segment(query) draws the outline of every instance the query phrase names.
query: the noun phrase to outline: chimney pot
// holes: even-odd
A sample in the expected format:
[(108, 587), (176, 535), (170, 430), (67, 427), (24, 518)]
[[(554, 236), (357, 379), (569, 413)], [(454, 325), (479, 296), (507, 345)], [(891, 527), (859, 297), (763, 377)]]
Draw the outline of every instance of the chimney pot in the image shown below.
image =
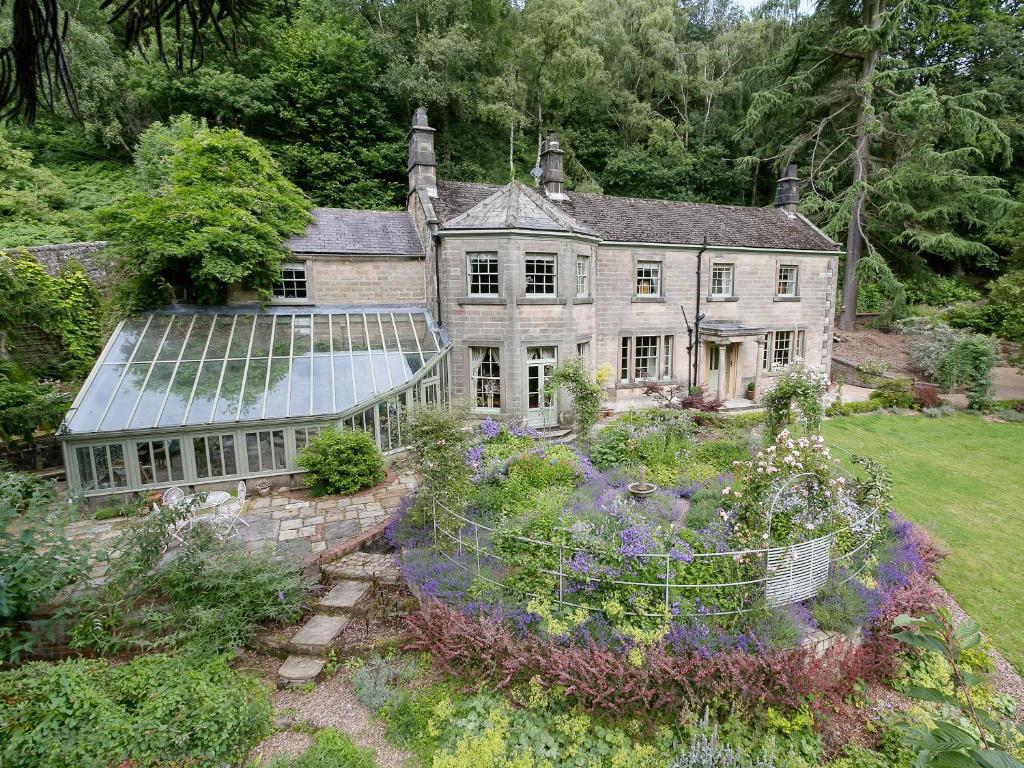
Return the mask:
[(800, 181), (798, 175), (798, 169), (796, 164), (789, 164), (784, 169), (781, 177), (778, 181), (775, 206), (784, 210), (790, 214), (794, 214), (798, 211)]
[(421, 106), (414, 113), (408, 137), (408, 183), (410, 192), (420, 189), (425, 190), (430, 197), (436, 197), (436, 158), (434, 148), (434, 137), (435, 129), (429, 126), (426, 109)]
[(561, 149), (558, 133), (552, 130), (548, 132), (547, 136), (542, 146), (540, 166), (542, 170), (540, 180), (546, 195), (552, 199), (566, 199), (565, 190), (565, 178), (563, 170), (563, 157), (564, 153)]

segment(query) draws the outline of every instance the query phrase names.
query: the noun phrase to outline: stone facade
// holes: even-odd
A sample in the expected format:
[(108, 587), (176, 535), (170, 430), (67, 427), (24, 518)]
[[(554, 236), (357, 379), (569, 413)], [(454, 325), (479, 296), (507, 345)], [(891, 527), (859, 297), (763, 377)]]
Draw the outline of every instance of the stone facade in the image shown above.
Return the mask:
[[(460, 399), (470, 396), (471, 347), (496, 347), (501, 353), (502, 414), (518, 417), (527, 416), (527, 350), (531, 347), (556, 347), (558, 360), (572, 356), (586, 343), (587, 363), (596, 368), (606, 363), (614, 369), (614, 397), (636, 394), (643, 384), (621, 377), (622, 337), (673, 336), (668, 382), (686, 384), (691, 362), (686, 350), (687, 333), (682, 306), (691, 323), (696, 315), (696, 264), (700, 247), (676, 248), (610, 246), (578, 238), (492, 234), (476, 237), (463, 233), (442, 237), (439, 251), (441, 312), (452, 339), (452, 396)], [(702, 256), (701, 303), (705, 329), (728, 323), (762, 330), (758, 333), (731, 334), (723, 339), (704, 332), (698, 353), (698, 383), (708, 386), (711, 344), (726, 343), (728, 356), (721, 391), (726, 399), (740, 398), (751, 380), (763, 388), (772, 378), (763, 368), (764, 334), (774, 331), (802, 332), (804, 360), (827, 369), (830, 358), (831, 322), (837, 265), (836, 254), (805, 255), (708, 249)], [(556, 295), (550, 298), (525, 295), (525, 256), (536, 253), (557, 255)], [(496, 253), (499, 265), (499, 296), (468, 296), (468, 258), (473, 253)], [(640, 261), (657, 263), (661, 269), (662, 295), (657, 297), (636, 296), (636, 268)], [(733, 264), (734, 290), (731, 299), (709, 298), (710, 271), (715, 264)], [(775, 296), (779, 264), (798, 267), (798, 295), (794, 298)], [(588, 258), (589, 296), (576, 298), (576, 256)]]
[[(303, 299), (280, 300), (280, 303), (294, 304), (393, 305), (400, 304), (422, 306), (426, 303), (426, 275), (423, 255), (399, 256), (343, 255), (315, 255), (297, 254), (290, 260), (305, 263), (307, 279), (307, 296)], [(258, 294), (232, 286), (229, 292), (228, 304), (250, 304), (259, 302)]]

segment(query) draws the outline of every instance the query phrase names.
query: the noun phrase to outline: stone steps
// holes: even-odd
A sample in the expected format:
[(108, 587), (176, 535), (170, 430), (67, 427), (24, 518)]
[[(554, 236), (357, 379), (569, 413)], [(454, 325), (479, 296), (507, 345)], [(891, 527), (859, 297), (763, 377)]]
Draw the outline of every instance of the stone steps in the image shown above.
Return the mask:
[(394, 555), (357, 551), (331, 564), (324, 566), (324, 570), (333, 586), (314, 607), (316, 612), (289, 637), (282, 632), (268, 633), (258, 638), (258, 644), (277, 656), (288, 654), (278, 671), (278, 685), (283, 688), (300, 686), (316, 681), (324, 669), (328, 654), (363, 603), (373, 590), (373, 583), (398, 583), (400, 576)]
[(317, 609), (320, 613), (335, 615), (342, 615), (355, 613), (357, 604), (365, 597), (370, 594), (372, 587), (370, 583), (362, 581), (353, 581), (345, 580), (337, 582), (334, 586), (317, 604)]
[(345, 580), (367, 582), (376, 581), (383, 584), (397, 584), (400, 580), (400, 574), (395, 555), (390, 553), (369, 553), (359, 551), (341, 558), (335, 562), (324, 566), (324, 570), (334, 582)]
[(285, 659), (278, 671), (278, 687), (299, 687), (310, 682), (315, 682), (327, 662), (324, 658), (293, 654)]
[(314, 614), (306, 622), (292, 637), (288, 644), (288, 648), (292, 653), (314, 656), (325, 656), (334, 642), (351, 620), (346, 616), (338, 616), (322, 614)]

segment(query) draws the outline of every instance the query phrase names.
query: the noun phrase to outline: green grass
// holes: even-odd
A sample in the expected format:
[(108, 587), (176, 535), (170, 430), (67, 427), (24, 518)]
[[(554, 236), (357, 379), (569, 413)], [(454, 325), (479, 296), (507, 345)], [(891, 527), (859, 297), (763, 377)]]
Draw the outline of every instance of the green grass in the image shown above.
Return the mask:
[(982, 626), (997, 647), (1017, 670), (1024, 673), (1024, 425), (987, 422), (977, 416), (963, 415), (935, 419), (918, 416), (871, 415), (833, 419), (824, 423), (822, 433), (843, 459), (851, 452), (880, 460), (892, 471), (895, 481), (895, 507), (901, 515), (926, 527), (948, 555), (939, 566), (939, 581)]

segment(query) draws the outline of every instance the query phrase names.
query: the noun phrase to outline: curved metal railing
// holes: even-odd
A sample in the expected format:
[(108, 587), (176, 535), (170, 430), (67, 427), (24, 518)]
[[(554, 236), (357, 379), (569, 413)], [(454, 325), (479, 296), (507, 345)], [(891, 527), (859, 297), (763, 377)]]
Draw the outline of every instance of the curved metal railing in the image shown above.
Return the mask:
[[(733, 550), (721, 552), (692, 553), (693, 561), (705, 558), (755, 559), (759, 561), (759, 577), (719, 583), (674, 583), (673, 578), (673, 555), (668, 552), (638, 554), (632, 557), (643, 560), (665, 561), (664, 578), (657, 582), (592, 577), (566, 569), (566, 557), (581, 553), (598, 556), (606, 552), (504, 533), (502, 537), (530, 546), (557, 550), (558, 570), (543, 568), (538, 571), (556, 579), (555, 602), (570, 607), (599, 613), (601, 608), (567, 600), (567, 584), (589, 583), (657, 590), (664, 595), (664, 611), (658, 612), (624, 610), (629, 616), (662, 617), (671, 613), (677, 617), (737, 615), (755, 610), (755, 606), (726, 610), (673, 613), (672, 596), (684, 590), (725, 590), (764, 585), (755, 596), (765, 599), (769, 605), (780, 606), (802, 601), (817, 595), (837, 568), (845, 564), (850, 570), (840, 583), (856, 577), (868, 565), (867, 557), (853, 570), (854, 557), (870, 546), (873, 537), (867, 536), (849, 551), (833, 555), (835, 540), (840, 534), (860, 530), (875, 522), (880, 512), (876, 509), (871, 509), (862, 516), (823, 536), (786, 546)], [(504, 559), (486, 544), (497, 529), (458, 513), (435, 499), (431, 499), (435, 547), (440, 541), (449, 541), (458, 558), (445, 547), (436, 547), (451, 562), (474, 573), (483, 582), (501, 586), (501, 582), (490, 578), (481, 561), (503, 563)], [(529, 597), (550, 599), (553, 595), (528, 592)], [(467, 552), (472, 562), (464, 562)]]

